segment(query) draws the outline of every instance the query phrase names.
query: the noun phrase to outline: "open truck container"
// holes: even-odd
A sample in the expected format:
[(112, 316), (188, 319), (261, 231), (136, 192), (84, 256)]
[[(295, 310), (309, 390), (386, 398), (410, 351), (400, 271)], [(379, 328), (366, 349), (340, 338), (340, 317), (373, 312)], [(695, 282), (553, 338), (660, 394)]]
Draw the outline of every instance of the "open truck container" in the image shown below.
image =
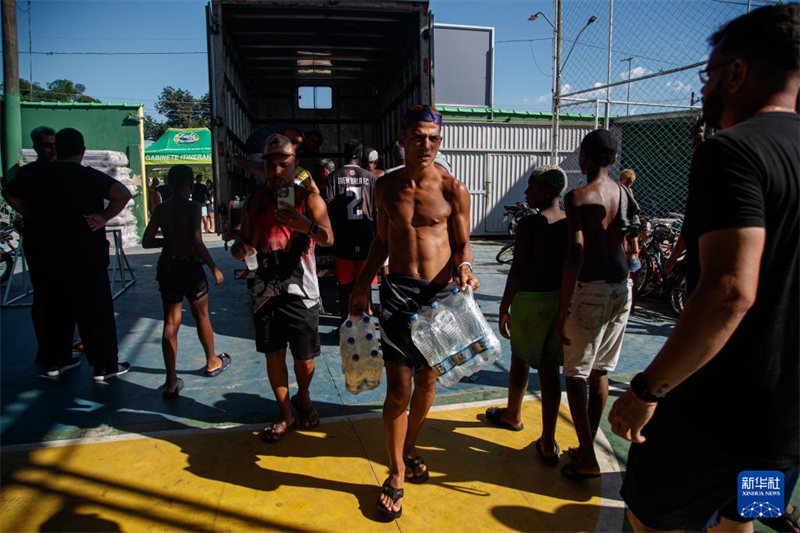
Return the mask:
[(245, 155), (245, 142), (252, 133), (267, 126), (281, 123), (299, 127), (302, 131), (319, 130), (325, 139), (318, 157), (330, 157), (340, 165), (344, 142), (350, 138), (358, 138), (367, 146), (375, 147), (385, 158), (389, 155), (405, 110), (415, 104), (431, 104), (433, 100), (433, 18), (426, 1), (288, 0), (213, 0), (207, 7), (207, 19), (213, 144), (213, 168), (217, 185), (217, 206), (227, 206), (230, 199), (247, 194), (249, 177), (232, 163), (233, 155)]

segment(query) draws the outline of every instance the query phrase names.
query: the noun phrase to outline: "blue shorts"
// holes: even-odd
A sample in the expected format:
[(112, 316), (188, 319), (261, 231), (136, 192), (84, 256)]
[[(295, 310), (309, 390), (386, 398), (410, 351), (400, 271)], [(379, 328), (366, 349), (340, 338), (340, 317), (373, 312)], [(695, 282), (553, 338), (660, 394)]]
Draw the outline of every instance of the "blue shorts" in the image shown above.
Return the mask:
[(641, 269), (642, 268), (642, 264), (639, 258), (635, 258), (629, 258), (628, 261), (629, 271), (630, 273), (634, 273)]

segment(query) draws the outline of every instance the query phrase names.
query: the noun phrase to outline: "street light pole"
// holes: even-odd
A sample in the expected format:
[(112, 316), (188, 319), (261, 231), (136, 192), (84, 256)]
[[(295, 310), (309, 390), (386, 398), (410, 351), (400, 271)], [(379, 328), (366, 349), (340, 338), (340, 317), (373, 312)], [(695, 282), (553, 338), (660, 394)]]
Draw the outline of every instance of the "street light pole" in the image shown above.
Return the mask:
[(628, 76), (627, 81), (628, 79), (627, 88), (627, 108), (626, 115), (629, 116), (630, 114), (630, 106), (631, 96), (630, 92), (631, 88), (631, 67), (633, 56), (620, 60), (620, 62), (628, 62)]
[(554, 33), (554, 52), (553, 83), (552, 118), (551, 165), (558, 165), (559, 112), (560, 108), (561, 86), (561, 76), (571, 54), (581, 35), (587, 27), (597, 20), (597, 17), (593, 15), (589, 18), (585, 26), (580, 30), (573, 43), (569, 51), (565, 60), (561, 63), (562, 51), (562, 42), (563, 0), (555, 0), (555, 5), (556, 21), (555, 25), (544, 13), (539, 12), (529, 17), (529, 21), (536, 20), (540, 14), (553, 27)]

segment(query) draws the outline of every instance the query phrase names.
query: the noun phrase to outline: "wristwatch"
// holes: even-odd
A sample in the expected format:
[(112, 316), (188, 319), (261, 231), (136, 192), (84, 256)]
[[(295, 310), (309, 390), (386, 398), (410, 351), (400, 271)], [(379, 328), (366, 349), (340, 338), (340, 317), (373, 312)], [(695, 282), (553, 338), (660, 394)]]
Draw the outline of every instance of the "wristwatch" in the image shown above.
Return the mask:
[(648, 403), (657, 403), (664, 396), (658, 396), (648, 391), (645, 385), (642, 373), (637, 373), (630, 383), (630, 389), (641, 401)]

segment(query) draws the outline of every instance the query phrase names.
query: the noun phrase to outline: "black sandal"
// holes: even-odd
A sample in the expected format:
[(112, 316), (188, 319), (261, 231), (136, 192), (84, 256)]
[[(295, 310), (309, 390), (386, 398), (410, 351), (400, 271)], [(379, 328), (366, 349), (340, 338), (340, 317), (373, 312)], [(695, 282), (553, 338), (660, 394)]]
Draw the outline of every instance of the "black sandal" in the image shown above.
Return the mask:
[(420, 484), (426, 482), (429, 478), (429, 472), (426, 466), (424, 473), (417, 475), (416, 473), (417, 469), (426, 463), (418, 454), (415, 458), (408, 458), (404, 457), (403, 461), (406, 467), (412, 471), (412, 476), (406, 476), (405, 480), (411, 483)]
[[(404, 494), (404, 489), (396, 489), (389, 484), (390, 478), (387, 479), (382, 486), (381, 490), (381, 494), (388, 496), (392, 502), (392, 508), (397, 501), (403, 498)], [(377, 504), (378, 509), (383, 515), (392, 519), (396, 519), (402, 517), (402, 507), (396, 512), (384, 505), (378, 497)]]

